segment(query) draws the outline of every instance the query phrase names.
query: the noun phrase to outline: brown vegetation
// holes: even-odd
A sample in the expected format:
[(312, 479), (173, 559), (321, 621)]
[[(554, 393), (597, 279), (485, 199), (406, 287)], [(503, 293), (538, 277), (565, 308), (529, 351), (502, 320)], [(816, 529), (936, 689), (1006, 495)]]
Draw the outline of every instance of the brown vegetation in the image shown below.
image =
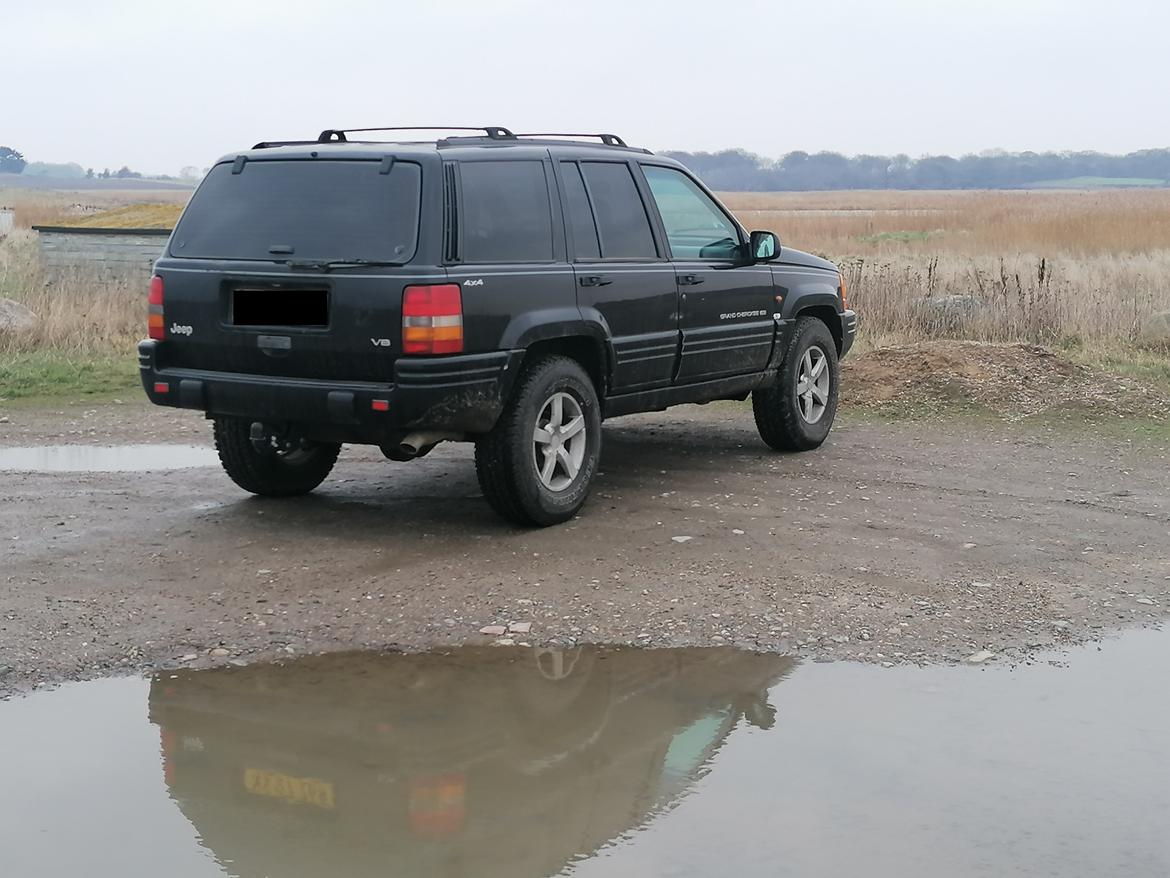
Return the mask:
[(73, 225), (96, 214), (133, 205), (151, 206), (156, 205), (172, 205), (171, 210), (177, 212), (190, 196), (190, 190), (111, 190), (70, 192), (30, 189), (0, 189), (0, 207), (13, 208), (16, 227), (27, 229), (34, 225)]
[(1170, 248), (1170, 189), (1067, 192), (1009, 191), (908, 192), (886, 191), (848, 191), (797, 193), (730, 193), (722, 196), (746, 226), (774, 230), (794, 246), (847, 256), (951, 255), (993, 257), (1032, 254), (1053, 258), (1059, 255), (1114, 255), (1148, 254)]
[(79, 218), (66, 221), (65, 226), (80, 228), (131, 229), (173, 229), (183, 208), (183, 204), (168, 204), (164, 203), (148, 204), (135, 203), (121, 207), (92, 214)]
[(1116, 349), (1134, 340), (1143, 321), (1156, 312), (1170, 310), (1170, 190), (1115, 192), (900, 192), (732, 193), (725, 199), (746, 226), (775, 230), (787, 244), (827, 256), (840, 264), (847, 278), (851, 302), (861, 316), (866, 345), (942, 337), (997, 341), (1027, 341), (1073, 348)]
[(52, 350), (68, 353), (89, 354), (119, 351), (132, 352), (134, 343), (144, 335), (145, 295), (139, 286), (126, 283), (94, 283), (91, 278), (79, 275), (62, 275), (49, 283), (42, 276), (38, 262), (35, 233), (18, 229), (0, 244), (0, 297), (16, 300), (39, 316), (35, 328), (17, 333), (0, 332), (0, 354)]
[[(1000, 380), (995, 362), (1018, 365), (1021, 376), (1047, 374), (1053, 362), (1038, 354), (1020, 359), (1028, 345), (1047, 345), (1080, 362), (1107, 363), (1113, 372), (1170, 383), (1170, 360), (1163, 351), (1140, 352), (1132, 343), (1151, 314), (1170, 310), (1170, 190), (1109, 192), (904, 192), (730, 193), (724, 198), (748, 228), (773, 229), (786, 244), (824, 255), (840, 264), (847, 279), (850, 303), (861, 315), (860, 353), (884, 348), (875, 358), (855, 358), (854, 380), (899, 386), (883, 379), (913, 362), (962, 382), (971, 378), (968, 367)], [(30, 224), (169, 224), (188, 193), (0, 191), (0, 204), (15, 207), (18, 229), (0, 244), (0, 295), (21, 302), (42, 317), (36, 330), (22, 334), (0, 333), (0, 355), (50, 350), (84, 355), (130, 352), (143, 331), (144, 289), (93, 284), (78, 276), (45, 281), (37, 264), (35, 234), (26, 230)], [(986, 350), (964, 345), (925, 349), (940, 338), (998, 343)], [(1069, 385), (1088, 389), (1095, 379), (1076, 371)], [(867, 361), (879, 370), (872, 377), (855, 370)]]
[(129, 283), (93, 282), (93, 278), (77, 274), (56, 276), (50, 282), (40, 270), (35, 232), (27, 231), (32, 224), (113, 227), (168, 227), (191, 193), (186, 190), (73, 192), (16, 189), (0, 191), (0, 204), (14, 209), (16, 230), (0, 243), (0, 298), (11, 298), (29, 308), (41, 318), (34, 329), (18, 333), (0, 333), (0, 355), (50, 350), (70, 354), (97, 354), (133, 351), (133, 345), (144, 333), (144, 293), (139, 285)]

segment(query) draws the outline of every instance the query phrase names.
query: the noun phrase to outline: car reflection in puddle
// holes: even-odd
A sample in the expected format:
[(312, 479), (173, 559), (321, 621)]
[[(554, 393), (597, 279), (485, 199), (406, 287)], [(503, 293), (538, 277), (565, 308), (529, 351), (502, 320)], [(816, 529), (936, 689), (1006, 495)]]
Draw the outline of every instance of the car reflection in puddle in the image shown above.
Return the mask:
[(504, 649), (484, 647), (424, 655), (353, 654), (302, 659), (290, 664), (160, 674), (150, 683), (150, 718), (160, 729), (165, 780), (171, 795), (219, 861), (240, 876), (287, 875), (424, 875), (551, 875), (677, 803), (740, 722), (768, 729), (775, 719), (767, 691), (796, 665), (792, 658), (717, 649), (678, 650)]

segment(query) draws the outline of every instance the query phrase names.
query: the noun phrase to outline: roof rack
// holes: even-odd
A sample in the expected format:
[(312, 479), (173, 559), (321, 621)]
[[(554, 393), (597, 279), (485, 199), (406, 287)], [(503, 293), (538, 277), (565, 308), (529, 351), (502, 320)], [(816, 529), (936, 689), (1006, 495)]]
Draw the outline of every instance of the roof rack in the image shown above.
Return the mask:
[(586, 134), (584, 133), (519, 133), (512, 135), (517, 138), (528, 137), (539, 138), (537, 137), (560, 138), (598, 138), (604, 145), (618, 147), (628, 147), (628, 145), (622, 138), (617, 135), (609, 133)]
[(327, 129), (321, 132), (316, 142), (320, 143), (337, 142), (344, 142), (348, 141), (347, 134), (381, 131), (408, 131), (412, 130), (459, 131), (473, 131), (484, 132), (490, 139), (515, 139), (516, 135), (506, 128), (501, 126), (443, 126), (404, 126), (337, 129)]
[(502, 126), (389, 126), (342, 129), (326, 129), (314, 140), (262, 141), (254, 145), (252, 149), (264, 149), (288, 146), (308, 146), (317, 144), (350, 142), (348, 135), (369, 132), (426, 131), (478, 132), (480, 137), (455, 137), (436, 141), (440, 146), (453, 145), (457, 142), (467, 143), (479, 139), (483, 142), (483, 135), (490, 141), (504, 141), (517, 142), (522, 138), (543, 138), (573, 140), (596, 139), (606, 146), (629, 149), (628, 144), (620, 136), (610, 133), (515, 133)]

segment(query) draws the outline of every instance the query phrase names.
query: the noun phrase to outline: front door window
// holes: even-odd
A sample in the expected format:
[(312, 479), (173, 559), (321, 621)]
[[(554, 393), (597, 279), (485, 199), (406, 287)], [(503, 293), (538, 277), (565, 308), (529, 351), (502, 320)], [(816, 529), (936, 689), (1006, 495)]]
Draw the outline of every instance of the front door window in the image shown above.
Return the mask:
[(735, 225), (707, 194), (685, 174), (677, 170), (658, 166), (645, 165), (643, 171), (662, 218), (673, 259), (678, 260), (734, 260), (739, 256), (740, 242), (739, 232)]

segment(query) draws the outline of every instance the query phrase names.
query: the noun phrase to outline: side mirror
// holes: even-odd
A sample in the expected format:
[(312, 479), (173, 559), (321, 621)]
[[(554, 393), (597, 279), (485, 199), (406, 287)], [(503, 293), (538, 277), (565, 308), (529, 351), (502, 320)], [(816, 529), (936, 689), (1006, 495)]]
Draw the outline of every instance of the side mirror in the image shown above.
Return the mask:
[(772, 231), (753, 231), (750, 233), (749, 254), (753, 262), (769, 261), (779, 255), (781, 247), (779, 239)]

